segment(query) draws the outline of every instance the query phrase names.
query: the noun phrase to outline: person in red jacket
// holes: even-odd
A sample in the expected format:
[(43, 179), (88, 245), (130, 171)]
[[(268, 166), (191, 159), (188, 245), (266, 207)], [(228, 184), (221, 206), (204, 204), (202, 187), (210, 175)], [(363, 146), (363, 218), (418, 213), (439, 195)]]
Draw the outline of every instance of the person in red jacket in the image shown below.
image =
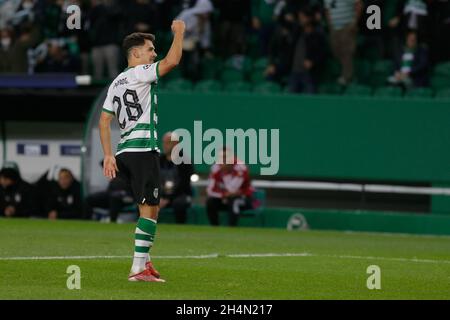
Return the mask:
[(220, 210), (227, 210), (229, 217), (229, 226), (237, 226), (239, 215), (242, 210), (252, 209), (252, 202), (251, 198), (253, 191), (247, 166), (234, 156), (227, 149), (223, 149), (220, 156), (223, 160), (223, 164), (216, 163), (211, 168), (207, 190), (208, 197), (206, 204), (207, 212), (210, 223), (214, 226), (219, 225), (219, 219), (218, 214)]

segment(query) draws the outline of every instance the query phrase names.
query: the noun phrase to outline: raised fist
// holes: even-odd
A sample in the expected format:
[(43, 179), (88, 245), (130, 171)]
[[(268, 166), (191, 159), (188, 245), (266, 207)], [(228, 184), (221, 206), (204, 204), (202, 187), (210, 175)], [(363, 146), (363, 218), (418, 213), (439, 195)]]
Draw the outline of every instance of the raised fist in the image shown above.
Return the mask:
[(184, 33), (185, 29), (185, 25), (184, 21), (180, 20), (175, 20), (172, 22), (171, 29), (173, 33)]

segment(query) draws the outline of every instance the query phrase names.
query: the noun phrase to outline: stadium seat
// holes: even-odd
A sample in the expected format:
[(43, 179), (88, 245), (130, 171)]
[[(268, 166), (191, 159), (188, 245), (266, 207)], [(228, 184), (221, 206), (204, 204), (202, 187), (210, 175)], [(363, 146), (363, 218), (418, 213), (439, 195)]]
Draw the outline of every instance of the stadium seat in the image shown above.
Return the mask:
[(436, 98), (441, 99), (449, 99), (450, 101), (450, 89), (443, 89), (439, 91), (436, 94)]
[(375, 74), (392, 74), (394, 71), (394, 65), (392, 61), (390, 60), (379, 60), (374, 63), (372, 71)]
[(225, 91), (230, 93), (245, 92), (251, 92), (252, 88), (250, 83), (242, 81), (237, 81), (239, 82), (232, 82), (225, 85), (224, 90)]
[(264, 71), (268, 65), (269, 61), (267, 58), (260, 58), (256, 60), (255, 60), (253, 64), (253, 71), (260, 70), (260, 71)]
[(393, 74), (394, 70), (394, 65), (392, 61), (388, 60), (379, 60), (373, 65), (372, 72), (370, 79), (370, 84), (375, 87), (383, 86), (387, 83), (387, 78)]
[(221, 92), (222, 90), (222, 86), (220, 82), (213, 80), (204, 80), (199, 82), (195, 85), (195, 86), (194, 90), (197, 92), (208, 93)]
[(201, 66), (201, 73), (202, 79), (216, 79), (221, 72), (223, 67), (223, 61), (217, 58), (204, 58), (206, 59), (202, 59)]
[(256, 84), (261, 83), (266, 81), (266, 76), (264, 75), (264, 71), (266, 70), (260, 69), (255, 69), (257, 70), (253, 70), (250, 75), (250, 81), (254, 84)]
[(450, 62), (444, 62), (446, 63), (442, 63), (438, 64), (435, 66), (433, 74), (450, 78)]
[(241, 72), (245, 74), (249, 73), (252, 68), (253, 63), (251, 59), (249, 57), (240, 55), (236, 55), (236, 56), (231, 57), (225, 61), (224, 66), (225, 69), (236, 70)]
[(190, 81), (183, 79), (176, 79), (170, 81), (166, 84), (164, 89), (170, 92), (188, 92), (192, 90), (192, 84)]
[(402, 95), (402, 89), (399, 87), (379, 87), (381, 88), (377, 88), (374, 93), (374, 96), (384, 98), (394, 98), (401, 97)]
[(431, 77), (431, 84), (432, 88), (436, 91), (439, 91), (443, 89), (450, 88), (450, 75), (449, 77), (442, 75), (436, 74)]
[(343, 88), (342, 86), (336, 83), (326, 83), (319, 85), (318, 90), (318, 92), (321, 94), (338, 95), (342, 94)]
[(244, 75), (242, 71), (235, 70), (231, 69), (226, 69), (224, 70), (223, 70), (221, 75), (220, 77), (223, 83), (227, 83), (231, 82), (242, 81), (244, 80)]
[(181, 68), (176, 68), (172, 70), (159, 81), (159, 86), (161, 83), (165, 83), (171, 80), (177, 79), (181, 79), (182, 77)]
[(409, 90), (408, 90), (405, 96), (405, 97), (412, 98), (432, 98), (434, 93), (432, 89), (428, 88), (413, 88)]
[(364, 60), (360, 59), (362, 60), (356, 60), (354, 65), (355, 69), (355, 80), (360, 84), (370, 84), (371, 75), (372, 69), (372, 65), (368, 60)]
[(321, 73), (320, 79), (322, 83), (331, 82), (335, 82), (339, 76), (341, 71), (341, 69), (340, 65), (338, 61), (334, 59), (328, 59), (326, 62), (324, 67)]
[(260, 54), (260, 44), (258, 36), (254, 34), (249, 34), (247, 38), (246, 44), (247, 48), (246, 47), (246, 52), (249, 56), (253, 58), (257, 58)]
[(358, 32), (357, 39), (357, 53), (358, 57), (372, 61), (376, 61), (382, 59), (383, 57), (382, 49), (378, 46), (366, 35), (359, 33)]
[(255, 85), (253, 88), (253, 91), (257, 93), (265, 94), (280, 93), (281, 91), (281, 87), (279, 84), (272, 82), (266, 82)]
[(372, 95), (372, 91), (371, 87), (368, 86), (355, 84), (350, 84), (345, 91), (344, 95), (347, 96), (370, 96)]

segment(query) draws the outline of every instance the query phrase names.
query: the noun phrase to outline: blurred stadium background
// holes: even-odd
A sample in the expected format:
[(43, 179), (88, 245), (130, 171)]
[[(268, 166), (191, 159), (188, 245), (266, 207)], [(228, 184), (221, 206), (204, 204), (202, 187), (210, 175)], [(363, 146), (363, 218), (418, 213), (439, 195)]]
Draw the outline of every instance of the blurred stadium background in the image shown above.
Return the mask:
[[(355, 40), (356, 50), (351, 55), (354, 70), (349, 78), (341, 77), (341, 66), (334, 54), (324, 1), (316, 0), (223, 0), (212, 1), (214, 8), (202, 16), (202, 37), (192, 48), (187, 45), (183, 64), (159, 83), (160, 119), (159, 134), (178, 128), (193, 130), (193, 121), (202, 120), (204, 128), (280, 129), (280, 170), (277, 176), (258, 176), (259, 166), (251, 166), (253, 183), (261, 192), (261, 207), (239, 221), (242, 226), (394, 232), (450, 235), (450, 41), (450, 1), (363, 1)], [(101, 156), (96, 119), (107, 87), (116, 74), (125, 67), (126, 61), (119, 48), (122, 37), (135, 30), (156, 34), (156, 48), (160, 58), (164, 56), (171, 42), (170, 22), (184, 10), (195, 7), (197, 1), (181, 0), (84, 1), (32, 0), (0, 0), (0, 93), (2, 110), (0, 160), (3, 167), (17, 164), (23, 179), (33, 184), (48, 171), (50, 177), (57, 168), (68, 167), (82, 184), (84, 194), (107, 187), (99, 166)], [(405, 39), (411, 29), (415, 32), (421, 55), (418, 69), (409, 82), (394, 85), (387, 80), (403, 65)], [(195, 224), (208, 224), (204, 209), (205, 187), (209, 166), (199, 165), (194, 168), (201, 178), (194, 184), (197, 191), (187, 222)], [(373, 4), (380, 5), (382, 14), (382, 30), (367, 30), (365, 8)], [(66, 9), (71, 3), (81, 6), (81, 30), (68, 30)], [(312, 80), (298, 83), (298, 71), (304, 71), (303, 61), (310, 59), (315, 63), (309, 74)], [(314, 27), (315, 40), (305, 40), (305, 23)], [(161, 215), (161, 222), (174, 222), (170, 213)]]

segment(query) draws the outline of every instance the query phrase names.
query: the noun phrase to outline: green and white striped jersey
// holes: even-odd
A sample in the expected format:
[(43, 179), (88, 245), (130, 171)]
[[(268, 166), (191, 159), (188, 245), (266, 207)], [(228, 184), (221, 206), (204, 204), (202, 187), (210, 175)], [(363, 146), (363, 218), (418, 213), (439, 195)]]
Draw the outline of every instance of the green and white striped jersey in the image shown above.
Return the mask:
[(114, 79), (108, 90), (107, 96), (103, 106), (103, 111), (115, 115), (119, 124), (121, 134), (121, 138), (117, 148), (116, 155), (125, 152), (142, 152), (155, 150), (159, 152), (157, 137), (157, 102), (156, 87), (159, 76), (158, 67), (159, 62), (147, 65), (140, 65), (126, 69)]
[(356, 14), (355, 6), (358, 0), (325, 0), (324, 5), (325, 3), (325, 8), (329, 10), (331, 22), (334, 30), (339, 30), (346, 26), (354, 21)]

